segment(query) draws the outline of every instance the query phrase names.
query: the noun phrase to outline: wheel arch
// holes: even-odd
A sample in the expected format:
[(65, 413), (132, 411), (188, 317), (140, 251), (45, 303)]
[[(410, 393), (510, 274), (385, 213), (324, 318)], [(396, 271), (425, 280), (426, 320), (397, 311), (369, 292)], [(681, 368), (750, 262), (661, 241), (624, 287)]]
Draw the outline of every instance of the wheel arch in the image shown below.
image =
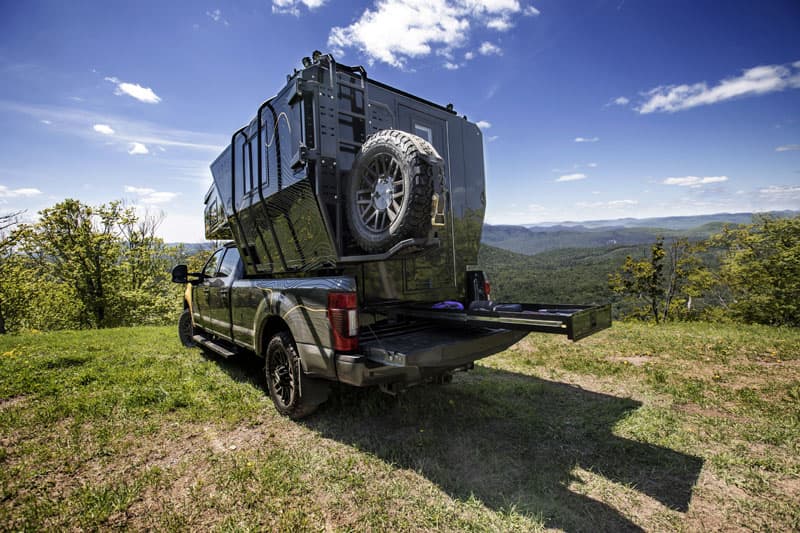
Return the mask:
[(262, 320), (255, 338), (255, 351), (257, 355), (264, 357), (266, 348), (271, 338), (276, 334), (283, 331), (287, 332), (294, 337), (287, 322), (277, 315), (269, 315)]

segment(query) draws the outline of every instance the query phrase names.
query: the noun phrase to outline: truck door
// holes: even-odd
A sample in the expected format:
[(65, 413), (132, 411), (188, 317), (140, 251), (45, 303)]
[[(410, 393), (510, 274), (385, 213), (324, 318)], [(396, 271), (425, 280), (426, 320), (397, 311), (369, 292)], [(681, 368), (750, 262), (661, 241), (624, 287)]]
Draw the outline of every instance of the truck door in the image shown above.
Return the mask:
[(202, 270), (203, 280), (193, 288), (193, 299), (194, 307), (193, 311), (195, 324), (206, 329), (209, 310), (209, 292), (211, 283), (216, 275), (225, 249), (218, 249), (209, 259)]
[[(439, 252), (420, 258), (406, 259), (404, 267), (403, 293), (426, 293), (438, 289), (453, 289), (456, 285), (454, 264), (455, 260), (453, 242), (453, 210), (448, 206), (444, 227), (440, 233), (442, 244)], [(445, 161), (444, 177), (447, 190), (452, 194), (458, 189), (463, 188), (463, 184), (453, 183), (448, 150), (448, 132), (444, 121), (421, 111), (404, 105), (399, 105), (399, 118), (400, 128), (429, 141)]]
[(240, 262), (240, 256), (237, 248), (232, 246), (224, 249), (225, 253), (220, 263), (215, 276), (209, 280), (208, 289), (208, 310), (205, 317), (205, 328), (210, 331), (228, 339), (232, 340), (231, 301), (231, 287), (234, 281), (240, 273), (238, 270)]

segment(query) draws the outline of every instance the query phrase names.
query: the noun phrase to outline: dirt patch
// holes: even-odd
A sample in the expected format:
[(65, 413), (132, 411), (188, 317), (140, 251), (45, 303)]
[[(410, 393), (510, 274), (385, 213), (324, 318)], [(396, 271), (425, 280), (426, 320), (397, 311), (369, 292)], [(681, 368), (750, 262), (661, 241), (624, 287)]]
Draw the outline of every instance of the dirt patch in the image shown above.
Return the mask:
[(643, 366), (647, 363), (652, 362), (656, 359), (652, 356), (641, 355), (639, 356), (611, 356), (606, 359), (613, 362), (627, 363), (638, 367)]
[(0, 398), (0, 410), (8, 409), (18, 407), (24, 404), (28, 400), (27, 396), (15, 396), (8, 398)]
[(789, 500), (798, 501), (800, 500), (800, 478), (796, 477), (786, 477), (788, 478), (778, 479), (774, 481), (779, 491), (785, 494), (789, 497)]
[(732, 413), (711, 407), (702, 407), (693, 403), (689, 403), (685, 404), (674, 404), (673, 409), (679, 412), (711, 418), (720, 418), (740, 422), (748, 422), (747, 418), (738, 416)]
[(726, 483), (717, 477), (707, 468), (702, 472), (693, 492), (693, 497), (684, 524), (686, 531), (730, 531), (747, 530), (743, 523), (745, 517), (738, 515), (736, 511), (740, 503), (750, 499), (747, 493), (738, 487)]

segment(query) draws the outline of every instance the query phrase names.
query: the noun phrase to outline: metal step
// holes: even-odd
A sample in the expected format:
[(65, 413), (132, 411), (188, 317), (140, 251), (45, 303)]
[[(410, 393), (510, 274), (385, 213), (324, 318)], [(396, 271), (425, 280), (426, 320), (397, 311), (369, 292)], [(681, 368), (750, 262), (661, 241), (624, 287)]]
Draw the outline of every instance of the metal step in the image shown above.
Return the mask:
[(235, 355), (235, 352), (233, 352), (200, 334), (193, 335), (193, 339), (197, 344), (214, 352), (217, 354), (226, 358)]

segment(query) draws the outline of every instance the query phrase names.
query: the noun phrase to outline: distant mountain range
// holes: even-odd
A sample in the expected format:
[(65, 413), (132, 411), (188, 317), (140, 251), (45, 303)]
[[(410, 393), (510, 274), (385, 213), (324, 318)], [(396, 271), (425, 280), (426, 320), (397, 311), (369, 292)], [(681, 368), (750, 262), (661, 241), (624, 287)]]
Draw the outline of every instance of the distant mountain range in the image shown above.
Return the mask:
[(630, 218), (599, 220), (575, 222), (569, 221), (550, 223), (522, 224), (525, 228), (574, 228), (637, 227), (659, 228), (680, 230), (693, 228), (712, 222), (720, 222), (732, 224), (746, 224), (751, 223), (754, 215), (768, 215), (781, 218), (800, 215), (800, 211), (785, 210), (763, 213), (742, 212), (736, 213), (720, 213), (704, 215), (645, 218)]
[[(603, 220), (515, 225), (484, 225), (481, 243), (521, 254), (532, 255), (553, 250), (572, 248), (611, 248), (651, 244), (659, 234), (666, 238), (687, 237), (694, 240), (704, 239), (721, 231), (725, 224), (737, 225), (751, 223), (756, 213), (720, 213), (707, 215), (664, 217), (639, 219), (630, 218)], [(211, 251), (214, 247), (211, 242), (199, 243), (168, 243), (172, 245), (182, 245), (187, 255), (203, 250)], [(766, 214), (776, 217), (791, 217), (800, 215), (800, 211), (785, 210), (758, 214)]]
[[(521, 254), (531, 255), (555, 249), (574, 248), (595, 248), (637, 245), (652, 243), (658, 235), (668, 238), (687, 237), (693, 240), (703, 239), (721, 231), (725, 224), (737, 225), (751, 223), (756, 213), (720, 213), (707, 215), (666, 217), (639, 219), (631, 218), (577, 222), (563, 222), (551, 224), (505, 225), (484, 225), (482, 243)], [(757, 214), (766, 214), (776, 217), (788, 217), (797, 216), (800, 212), (788, 210)]]

